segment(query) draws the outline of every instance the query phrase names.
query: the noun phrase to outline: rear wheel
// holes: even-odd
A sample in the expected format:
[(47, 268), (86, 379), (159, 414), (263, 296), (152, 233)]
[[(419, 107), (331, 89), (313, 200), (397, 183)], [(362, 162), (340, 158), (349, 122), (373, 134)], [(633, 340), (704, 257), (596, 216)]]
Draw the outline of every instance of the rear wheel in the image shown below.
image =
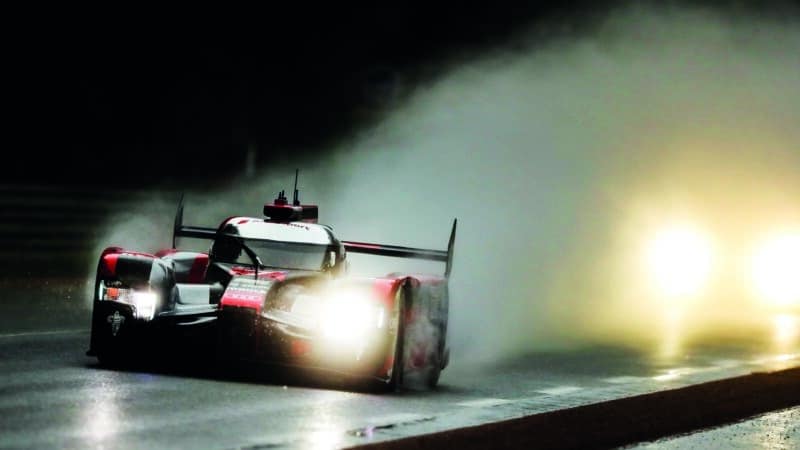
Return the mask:
[(429, 366), (426, 378), (426, 384), (428, 388), (432, 389), (436, 387), (440, 378), (442, 362), (442, 353), (439, 345), (437, 345), (437, 349), (435, 353), (428, 362)]

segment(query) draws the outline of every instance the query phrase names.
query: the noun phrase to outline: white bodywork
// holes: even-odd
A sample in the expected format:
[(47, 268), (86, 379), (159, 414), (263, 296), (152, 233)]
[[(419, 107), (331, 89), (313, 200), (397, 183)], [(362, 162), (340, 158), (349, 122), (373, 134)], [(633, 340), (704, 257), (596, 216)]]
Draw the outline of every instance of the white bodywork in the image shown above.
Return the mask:
[(330, 235), (327, 229), (321, 225), (302, 222), (279, 223), (266, 221), (262, 219), (258, 219), (246, 217), (235, 217), (228, 220), (227, 224), (234, 225), (237, 229), (241, 237), (251, 239), (266, 239), (276, 241), (311, 244), (328, 245), (332, 243)]

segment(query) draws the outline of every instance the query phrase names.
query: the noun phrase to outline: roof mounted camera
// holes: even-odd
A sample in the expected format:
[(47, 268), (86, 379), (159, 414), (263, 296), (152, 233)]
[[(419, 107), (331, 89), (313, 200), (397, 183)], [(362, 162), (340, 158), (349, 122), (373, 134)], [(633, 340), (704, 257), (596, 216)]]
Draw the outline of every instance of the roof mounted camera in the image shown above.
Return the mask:
[(275, 222), (286, 223), (294, 221), (300, 221), (310, 223), (317, 223), (318, 217), (318, 205), (301, 205), (299, 198), (299, 192), (297, 185), (299, 173), (299, 169), (296, 169), (293, 199), (291, 206), (285, 194), (285, 190), (281, 190), (278, 195), (271, 204), (264, 204), (263, 213), (266, 217), (266, 221)]

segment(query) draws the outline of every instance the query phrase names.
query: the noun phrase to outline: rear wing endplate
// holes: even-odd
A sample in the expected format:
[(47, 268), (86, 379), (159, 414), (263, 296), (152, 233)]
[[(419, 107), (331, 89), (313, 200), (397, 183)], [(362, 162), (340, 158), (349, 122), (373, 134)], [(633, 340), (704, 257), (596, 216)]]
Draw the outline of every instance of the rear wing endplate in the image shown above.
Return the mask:
[(342, 241), (346, 251), (356, 253), (405, 258), (410, 258), (445, 262), (446, 266), (445, 271), (445, 276), (449, 276), (451, 272), (452, 266), (457, 224), (457, 219), (454, 219), (447, 250), (434, 250), (379, 244), (350, 241)]

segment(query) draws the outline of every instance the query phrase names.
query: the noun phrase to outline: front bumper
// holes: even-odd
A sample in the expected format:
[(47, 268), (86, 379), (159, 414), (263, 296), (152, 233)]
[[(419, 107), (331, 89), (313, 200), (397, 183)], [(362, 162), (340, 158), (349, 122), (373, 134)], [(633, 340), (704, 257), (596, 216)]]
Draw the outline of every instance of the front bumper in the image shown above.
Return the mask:
[(122, 360), (138, 356), (164, 355), (173, 356), (202, 357), (213, 356), (211, 351), (216, 333), (216, 313), (203, 312), (198, 314), (171, 315), (167, 314), (156, 315), (151, 321), (137, 318), (133, 307), (128, 304), (112, 301), (96, 301), (93, 308), (90, 347), (86, 354), (90, 356), (108, 357), (108, 359)]
[(225, 357), (240, 360), (338, 372), (345, 375), (388, 380), (394, 355), (392, 334), (386, 329), (379, 330), (360, 341), (345, 345), (328, 341), (318, 333), (262, 316), (251, 308), (223, 308), (218, 319), (218, 348)]

